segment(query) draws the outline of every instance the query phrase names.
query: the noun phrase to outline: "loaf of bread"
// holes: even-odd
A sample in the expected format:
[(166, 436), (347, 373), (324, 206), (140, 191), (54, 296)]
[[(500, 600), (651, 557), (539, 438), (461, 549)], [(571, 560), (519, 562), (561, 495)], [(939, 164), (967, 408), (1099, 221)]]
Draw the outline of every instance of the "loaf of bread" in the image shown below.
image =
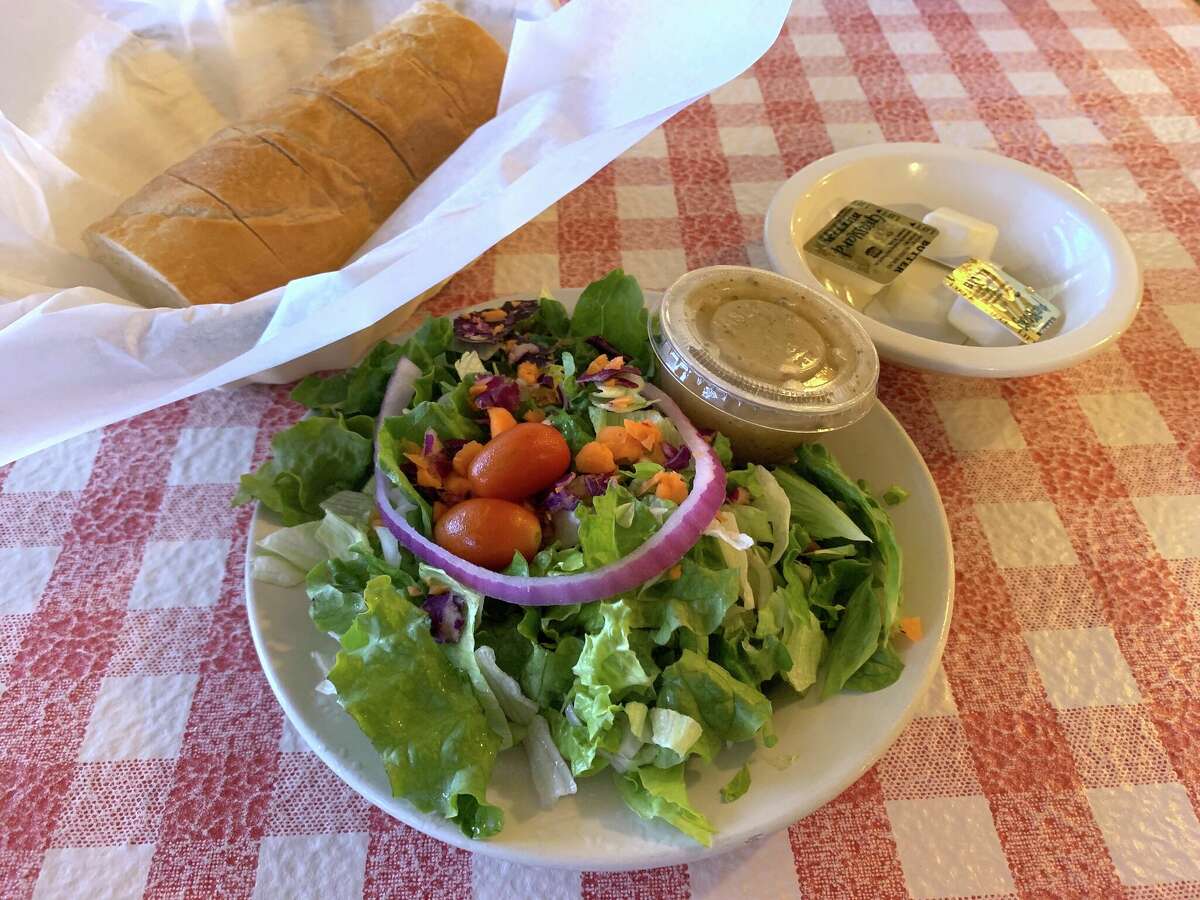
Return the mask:
[(341, 267), (427, 175), (445, 160), (476, 128), (495, 114), (506, 54), (479, 25), (439, 3), (424, 0), (371, 37), (347, 49), (310, 80), (294, 88), (253, 119), (225, 128), (192, 155), (166, 170), (83, 234), (91, 256), (107, 267), (138, 301), (150, 306), (177, 306), (243, 300), (293, 279)]

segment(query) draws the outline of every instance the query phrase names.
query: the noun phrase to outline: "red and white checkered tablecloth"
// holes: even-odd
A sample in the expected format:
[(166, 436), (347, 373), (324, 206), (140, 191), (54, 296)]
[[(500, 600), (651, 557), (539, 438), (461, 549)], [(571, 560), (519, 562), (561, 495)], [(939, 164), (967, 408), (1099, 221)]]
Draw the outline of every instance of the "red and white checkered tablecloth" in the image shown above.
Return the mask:
[(248, 511), (229, 508), (237, 475), (264, 457), (271, 434), (300, 415), (284, 389), (258, 387), (208, 393), (84, 436), (0, 470), (0, 896), (9, 897), (239, 896), (274, 897), (681, 897), (1200, 896), (1200, 297), (1200, 10), (1181, 0), (797, 0), (781, 38), (752, 71), (691, 107), (454, 279), (433, 305), (439, 311), (543, 286), (580, 286), (618, 265), (659, 289), (687, 269), (714, 263), (766, 264), (760, 237), (767, 198), (789, 174), (830, 151), (872, 141), (939, 141), (992, 148), (1072, 181), (1110, 211), (1140, 254), (1148, 285), (1141, 314), (1118, 345), (1071, 371), (1022, 381), (963, 380), (884, 368), (880, 395), (911, 433), (937, 479), (953, 529), (958, 571), (956, 614), (942, 669), (916, 720), (877, 766), (830, 805), (757, 845), (711, 862), (625, 874), (525, 870), (451, 848), (385, 817), (344, 787), (291, 732), (260, 671), (247, 630), (242, 583)]

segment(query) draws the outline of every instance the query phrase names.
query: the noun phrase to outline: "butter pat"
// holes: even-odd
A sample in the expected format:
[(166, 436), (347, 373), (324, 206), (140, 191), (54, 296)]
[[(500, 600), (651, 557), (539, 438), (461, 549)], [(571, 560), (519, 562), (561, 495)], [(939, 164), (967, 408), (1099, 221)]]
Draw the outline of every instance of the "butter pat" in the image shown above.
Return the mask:
[(948, 313), (958, 295), (945, 284), (946, 268), (928, 260), (918, 258), (900, 278), (896, 279), (868, 308), (868, 314), (877, 320), (911, 334), (935, 340), (962, 341), (953, 329), (947, 327)]
[(980, 220), (948, 207), (939, 207), (923, 217), (923, 222), (936, 228), (938, 234), (924, 251), (925, 256), (953, 267), (971, 258), (982, 259), (991, 259), (998, 239), (998, 229), (996, 225)]
[(844, 299), (853, 306), (860, 306), (865, 298), (873, 297), (886, 285), (869, 277), (831, 262), (826, 262), (811, 254), (807, 254), (809, 266), (814, 275), (830, 290)]
[(948, 312), (947, 321), (951, 326), (979, 346), (992, 347), (1022, 345), (1020, 338), (1006, 326), (978, 308), (961, 296), (956, 296), (954, 301)]

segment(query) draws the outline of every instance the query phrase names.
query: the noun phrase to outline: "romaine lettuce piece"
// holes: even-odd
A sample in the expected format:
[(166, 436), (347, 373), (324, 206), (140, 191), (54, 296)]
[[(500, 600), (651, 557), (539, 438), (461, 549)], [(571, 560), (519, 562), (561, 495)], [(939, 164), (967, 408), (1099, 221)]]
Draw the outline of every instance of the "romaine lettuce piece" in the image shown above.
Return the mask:
[(456, 822), (467, 837), (480, 838), (495, 834), (502, 828), (503, 811), (486, 803), (486, 790), (501, 742), (491, 728), (467, 677), (453, 665), (429, 633), (429, 618), (393, 587), (389, 578), (379, 577), (368, 583), (364, 596), (365, 608), (342, 637), (342, 648), (328, 677), (337, 691), (339, 704), (351, 715), (382, 757), (393, 794), (410, 802), (420, 810), (440, 814)]
[(657, 818), (662, 819), (705, 846), (710, 846), (715, 831), (706, 818), (692, 807), (688, 799), (684, 782), (684, 764), (669, 768), (643, 767), (615, 776), (615, 782), (620, 795), (627, 805), (643, 819), (650, 820)]

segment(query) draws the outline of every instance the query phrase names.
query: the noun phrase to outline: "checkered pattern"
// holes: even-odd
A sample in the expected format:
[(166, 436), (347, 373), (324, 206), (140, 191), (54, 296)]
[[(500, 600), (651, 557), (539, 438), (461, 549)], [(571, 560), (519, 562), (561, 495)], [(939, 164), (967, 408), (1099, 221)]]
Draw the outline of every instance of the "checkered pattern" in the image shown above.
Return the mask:
[(785, 831), (709, 863), (622, 874), (528, 870), (452, 849), (392, 821), (354, 795), (305, 749), (271, 697), (248, 638), (241, 586), (249, 511), (229, 508), (236, 474), (265, 457), (270, 436), (301, 413), (282, 387), (208, 393), (73, 440), (0, 471), (0, 896), (512, 897), (1061, 896), (1200, 897), (1200, 305), (1196, 293), (1200, 225), (1200, 12), (1181, 0), (800, 0), (778, 42), (750, 72), (688, 109), (456, 277), (432, 306), (440, 312), (509, 292), (583, 284), (619, 264), (656, 289), (697, 265), (766, 262), (760, 240), (767, 199), (786, 176), (828, 152), (868, 141), (935, 140), (993, 148), (1074, 182), (1109, 210), (1136, 246), (1148, 284), (1142, 313), (1117, 345), (1069, 372), (1012, 382), (961, 380), (884, 368), (880, 394), (913, 436), (936, 477), (952, 524), (958, 569), (957, 608), (943, 667), (917, 718), (876, 767), (835, 801)]

